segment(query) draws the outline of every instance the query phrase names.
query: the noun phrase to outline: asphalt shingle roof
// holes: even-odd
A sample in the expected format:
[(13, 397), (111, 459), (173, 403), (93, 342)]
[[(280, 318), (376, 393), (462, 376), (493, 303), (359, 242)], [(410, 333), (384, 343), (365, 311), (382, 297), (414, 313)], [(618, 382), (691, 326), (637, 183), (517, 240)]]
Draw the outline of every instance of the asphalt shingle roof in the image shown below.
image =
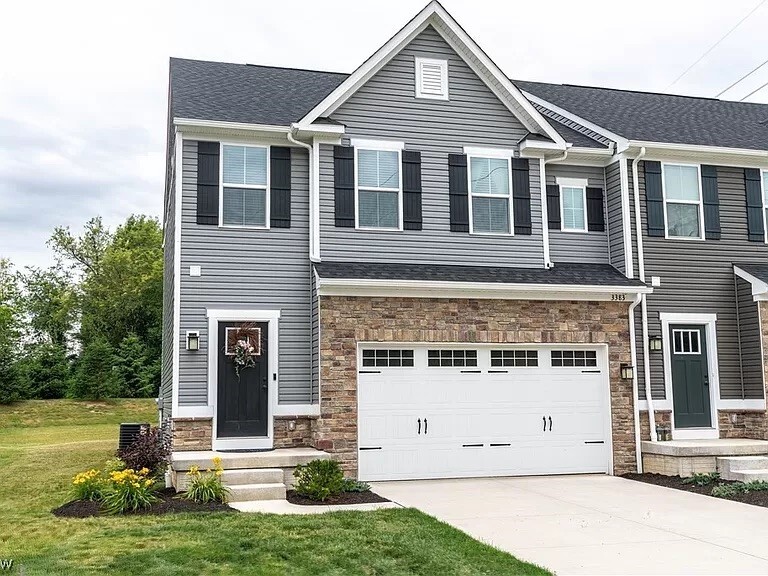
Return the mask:
[(758, 264), (737, 264), (739, 263), (733, 265), (739, 268), (758, 279), (764, 282), (768, 283), (768, 265)]
[(768, 150), (768, 104), (744, 103), (704, 98), (630, 91), (593, 87), (553, 84), (513, 80), (519, 88), (590, 121), (628, 139), (635, 140)]
[(606, 148), (606, 146), (594, 140), (588, 136), (556, 121), (552, 119), (549, 119), (550, 123), (563, 139), (577, 147), (598, 148)]
[(553, 269), (508, 267), (391, 263), (356, 262), (335, 262), (323, 261), (314, 265), (319, 277), (329, 279), (357, 279), (468, 282), (524, 284), (578, 285), (601, 286), (644, 286), (642, 282), (627, 278), (612, 266), (605, 264), (583, 264), (557, 263)]
[(238, 64), (172, 58), (170, 64), (171, 102), (171, 117), (285, 126), (300, 119), (344, 80), (348, 75), (338, 73)]

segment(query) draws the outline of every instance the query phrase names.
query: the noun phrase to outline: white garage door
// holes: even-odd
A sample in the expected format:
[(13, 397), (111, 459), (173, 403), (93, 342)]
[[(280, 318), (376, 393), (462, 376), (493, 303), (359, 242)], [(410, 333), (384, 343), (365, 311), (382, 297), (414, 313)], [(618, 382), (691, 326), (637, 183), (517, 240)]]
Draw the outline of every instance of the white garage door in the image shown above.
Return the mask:
[(608, 382), (604, 349), (573, 346), (545, 347), (429, 347), (390, 344), (387, 348), (360, 346), (358, 362), (359, 475), (362, 480), (406, 479), (607, 472), (609, 459)]

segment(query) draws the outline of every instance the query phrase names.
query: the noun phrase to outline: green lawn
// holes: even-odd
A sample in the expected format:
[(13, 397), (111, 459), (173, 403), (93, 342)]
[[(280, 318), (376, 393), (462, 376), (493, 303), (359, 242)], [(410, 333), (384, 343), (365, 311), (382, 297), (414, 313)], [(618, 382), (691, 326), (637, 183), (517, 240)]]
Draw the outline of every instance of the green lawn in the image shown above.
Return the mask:
[(153, 421), (157, 417), (153, 400), (121, 400), (104, 403), (61, 401), (30, 401), (10, 406), (0, 406), (0, 472), (0, 559), (14, 559), (12, 574), (118, 574), (150, 576), (184, 574), (310, 575), (325, 574), (401, 575), (548, 574), (542, 569), (519, 561), (413, 509), (399, 509), (370, 512), (343, 512), (314, 516), (287, 516), (252, 514), (181, 514), (158, 517), (105, 517), (89, 519), (57, 519), (49, 511), (67, 500), (71, 478), (76, 472), (101, 465), (116, 447), (117, 423), (124, 421)]

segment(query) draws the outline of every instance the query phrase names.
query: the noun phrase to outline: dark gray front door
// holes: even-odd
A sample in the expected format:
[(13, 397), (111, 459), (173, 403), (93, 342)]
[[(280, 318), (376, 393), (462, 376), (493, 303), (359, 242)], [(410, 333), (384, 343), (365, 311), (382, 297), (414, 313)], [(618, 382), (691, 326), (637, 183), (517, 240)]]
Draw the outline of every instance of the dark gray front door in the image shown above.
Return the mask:
[[(218, 328), (219, 355), (218, 360), (217, 415), (217, 437), (244, 437), (267, 436), (268, 408), (268, 323), (259, 323), (220, 322)], [(239, 341), (244, 341), (254, 349), (249, 353), (253, 366), (241, 367), (238, 374), (234, 351)]]
[(711, 427), (711, 411), (707, 354), (707, 346), (704, 325), (670, 325), (670, 334), (671, 371), (675, 428), (688, 428)]

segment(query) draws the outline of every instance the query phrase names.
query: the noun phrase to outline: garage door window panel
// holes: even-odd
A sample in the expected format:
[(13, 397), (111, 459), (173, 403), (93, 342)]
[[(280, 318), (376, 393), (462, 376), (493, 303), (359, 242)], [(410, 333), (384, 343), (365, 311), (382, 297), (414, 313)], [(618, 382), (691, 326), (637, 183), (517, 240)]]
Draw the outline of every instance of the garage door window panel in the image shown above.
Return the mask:
[(597, 367), (597, 354), (595, 351), (583, 350), (555, 350), (551, 352), (551, 365), (554, 367)]
[(491, 367), (538, 367), (538, 350), (491, 350)]
[(441, 350), (428, 350), (428, 367), (477, 367), (477, 350), (449, 349), (443, 349)]
[(367, 349), (362, 351), (362, 361), (363, 367), (414, 367), (414, 351), (407, 349)]

